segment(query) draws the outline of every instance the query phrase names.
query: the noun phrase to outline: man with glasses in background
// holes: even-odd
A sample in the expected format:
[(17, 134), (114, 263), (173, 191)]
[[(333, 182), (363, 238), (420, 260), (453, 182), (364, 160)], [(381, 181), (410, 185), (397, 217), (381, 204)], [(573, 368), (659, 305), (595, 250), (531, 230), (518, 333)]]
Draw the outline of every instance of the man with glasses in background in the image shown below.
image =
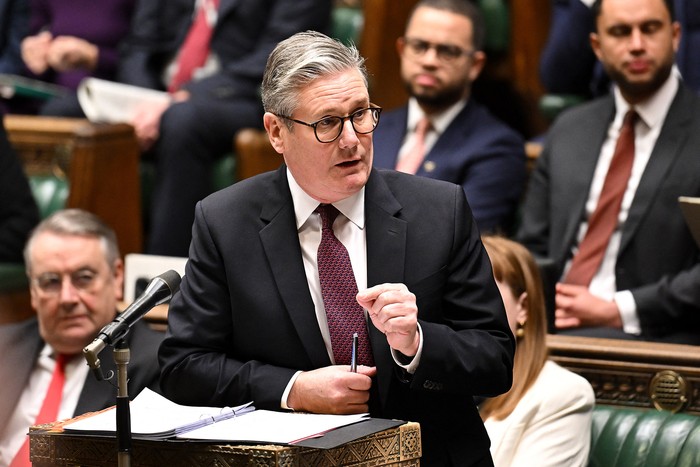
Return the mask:
[[(100, 382), (90, 371), (82, 355), (83, 348), (94, 340), (101, 329), (116, 317), (118, 301), (122, 298), (123, 268), (114, 231), (94, 215), (83, 210), (71, 209), (57, 212), (40, 223), (31, 234), (24, 251), (26, 268), (30, 283), (31, 303), (37, 314), (35, 318), (0, 329), (1, 343), (0, 379), (2, 386), (0, 401), (0, 420), (4, 421), (0, 433), (0, 466), (29, 466), (28, 431), (30, 426), (102, 409), (115, 404), (117, 395), (116, 379)], [(161, 333), (150, 329), (146, 323), (138, 322), (131, 329), (128, 335), (130, 351), (128, 395), (133, 399), (146, 386), (158, 391), (158, 375), (157, 348), (162, 338)], [(116, 364), (107, 351), (101, 354), (101, 368), (106, 377), (116, 370)]]
[[(473, 401), (473, 394), (499, 394), (510, 388), (514, 344), (491, 268), (461, 187), (441, 181), (373, 169), (372, 133), (379, 122), (380, 109), (370, 103), (365, 66), (357, 50), (316, 32), (305, 32), (280, 42), (268, 60), (262, 86), (265, 127), (274, 149), (282, 155), (285, 163), (280, 169), (239, 182), (202, 200), (196, 207), (190, 256), (181, 288), (170, 304), (168, 333), (160, 348), (161, 386), (168, 398), (187, 405), (232, 406), (251, 401), (259, 409), (345, 414), (369, 412), (374, 417), (415, 421), (421, 423), (422, 465), (492, 465), (488, 438)], [(359, 334), (356, 360), (350, 351), (354, 333)]]
[(495, 117), (471, 96), (472, 85), (483, 69), (486, 59), (483, 49), (485, 37), (484, 21), (478, 7), (468, 0), (422, 0), (416, 5), (409, 18), (404, 36), (396, 40), (401, 62), (401, 76), (410, 98), (407, 105), (386, 114), (374, 137), (375, 167), (392, 168), (409, 173), (452, 182), (462, 186), (479, 228), (483, 231), (510, 233), (526, 177), (524, 142), (520, 135)]

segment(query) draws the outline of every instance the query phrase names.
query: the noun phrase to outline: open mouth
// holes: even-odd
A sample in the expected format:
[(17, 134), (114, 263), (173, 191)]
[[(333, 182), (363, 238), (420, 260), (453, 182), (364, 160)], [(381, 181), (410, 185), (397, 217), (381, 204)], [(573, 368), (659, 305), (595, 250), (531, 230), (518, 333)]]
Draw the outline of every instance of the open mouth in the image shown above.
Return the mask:
[(339, 163), (339, 164), (336, 165), (343, 168), (350, 168), (355, 166), (359, 164), (360, 160), (350, 160), (352, 161), (347, 161)]

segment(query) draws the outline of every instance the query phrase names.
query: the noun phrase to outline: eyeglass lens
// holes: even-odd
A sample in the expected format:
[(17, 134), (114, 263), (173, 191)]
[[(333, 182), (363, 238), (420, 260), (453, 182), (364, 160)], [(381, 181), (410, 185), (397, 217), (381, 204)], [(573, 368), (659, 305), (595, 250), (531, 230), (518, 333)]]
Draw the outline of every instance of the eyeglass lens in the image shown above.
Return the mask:
[[(56, 273), (45, 273), (35, 278), (35, 283), (43, 292), (51, 294), (59, 294), (62, 288), (64, 281), (64, 275)], [(97, 274), (95, 271), (88, 269), (82, 269), (69, 274), (68, 276), (73, 287), (79, 290), (86, 290), (90, 288), (97, 278)]]
[(334, 116), (325, 118), (315, 123), (315, 130), (317, 138), (322, 142), (331, 142), (340, 136), (342, 132), (343, 124), (346, 119), (350, 120), (354, 130), (357, 133), (364, 134), (371, 133), (375, 128), (379, 119), (379, 109), (373, 108), (366, 108), (357, 111), (346, 117), (338, 117)]
[(433, 44), (429, 42), (418, 39), (405, 38), (404, 41), (406, 45), (405, 49), (410, 55), (417, 56), (423, 56), (429, 49), (434, 48), (438, 57), (443, 60), (454, 60), (465, 54), (471, 53), (457, 46), (444, 44)]

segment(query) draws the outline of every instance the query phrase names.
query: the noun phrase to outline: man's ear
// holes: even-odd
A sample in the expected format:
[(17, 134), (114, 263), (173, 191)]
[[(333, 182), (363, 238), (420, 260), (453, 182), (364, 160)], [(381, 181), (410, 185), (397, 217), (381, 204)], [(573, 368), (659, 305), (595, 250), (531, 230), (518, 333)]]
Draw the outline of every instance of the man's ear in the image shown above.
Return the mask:
[(592, 49), (598, 60), (601, 60), (600, 43), (600, 39), (598, 34), (592, 32), (589, 36), (589, 41)]
[(119, 301), (123, 300), (124, 274), (124, 262), (119, 258), (115, 261), (113, 271), (114, 280), (115, 296), (118, 302)]
[(473, 82), (478, 78), (482, 71), (486, 63), (486, 53), (482, 51), (476, 51), (472, 54), (471, 61), (472, 59), (472, 64), (468, 73), (470, 81)]
[(281, 118), (269, 112), (266, 112), (263, 117), (263, 123), (271, 144), (275, 151), (280, 154), (284, 154), (284, 142), (283, 133), (287, 130)]

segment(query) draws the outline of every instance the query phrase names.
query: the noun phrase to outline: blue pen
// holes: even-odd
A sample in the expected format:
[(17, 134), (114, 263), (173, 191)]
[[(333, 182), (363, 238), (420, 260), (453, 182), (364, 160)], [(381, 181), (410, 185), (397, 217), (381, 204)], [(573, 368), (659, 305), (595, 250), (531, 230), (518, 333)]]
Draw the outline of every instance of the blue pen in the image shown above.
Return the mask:
[(357, 360), (358, 338), (358, 333), (354, 333), (352, 339), (351, 357), (350, 368), (351, 372), (357, 372)]

